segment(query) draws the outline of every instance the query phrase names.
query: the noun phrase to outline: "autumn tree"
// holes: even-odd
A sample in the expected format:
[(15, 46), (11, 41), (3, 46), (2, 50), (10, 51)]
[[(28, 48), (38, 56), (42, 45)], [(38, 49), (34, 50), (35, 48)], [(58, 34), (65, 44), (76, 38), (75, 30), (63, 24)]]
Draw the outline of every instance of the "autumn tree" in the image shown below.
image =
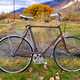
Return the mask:
[(48, 6), (49, 5), (39, 4), (32, 4), (34, 5), (30, 6), (23, 11), (23, 14), (27, 16), (33, 16), (35, 20), (36, 18), (36, 20), (39, 19), (43, 19), (43, 20), (47, 18), (48, 18), (48, 17), (52, 12), (53, 14), (54, 9)]

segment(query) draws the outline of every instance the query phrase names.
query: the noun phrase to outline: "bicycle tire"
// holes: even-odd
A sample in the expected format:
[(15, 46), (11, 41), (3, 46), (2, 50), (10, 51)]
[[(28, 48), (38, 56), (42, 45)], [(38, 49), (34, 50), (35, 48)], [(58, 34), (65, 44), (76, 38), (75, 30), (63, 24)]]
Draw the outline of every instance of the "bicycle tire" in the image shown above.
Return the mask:
[(65, 48), (63, 44), (62, 40), (59, 40), (55, 46), (54, 48), (53, 55), (54, 59), (56, 63), (62, 70), (70, 72), (71, 71), (76, 72), (74, 71), (79, 71), (80, 69), (80, 38), (73, 36), (69, 37), (64, 37), (67, 49), (67, 51)]
[[(33, 50), (31, 46), (28, 41), (21, 37), (16, 35), (17, 36), (8, 36), (0, 40), (0, 69), (5, 72), (12, 73), (18, 73), (23, 71), (28, 68), (32, 61), (33, 54), (30, 52), (33, 52)], [(13, 56), (11, 55), (15, 53), (14, 52), (16, 51), (16, 49), (19, 45), (22, 39), (23, 39), (23, 41), (19, 49), (15, 54), (15, 56)]]

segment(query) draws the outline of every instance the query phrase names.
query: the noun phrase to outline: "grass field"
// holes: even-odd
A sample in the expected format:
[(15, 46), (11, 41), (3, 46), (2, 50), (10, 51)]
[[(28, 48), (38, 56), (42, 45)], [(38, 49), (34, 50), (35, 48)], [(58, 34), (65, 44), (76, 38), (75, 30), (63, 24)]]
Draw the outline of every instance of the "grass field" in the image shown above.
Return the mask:
[[(42, 64), (33, 64), (30, 66), (31, 67), (27, 69), (29, 70), (27, 70), (21, 73), (15, 74), (11, 74), (5, 73), (1, 71), (0, 74), (0, 79), (3, 80), (42, 80), (40, 79), (42, 76), (43, 80), (49, 80), (50, 78), (51, 77), (55, 75), (57, 71), (60, 72), (60, 74), (61, 80), (78, 80), (78, 79), (80, 76), (80, 71), (76, 72), (64, 72), (63, 70), (62, 74), (60, 71), (61, 71), (53, 61), (52, 59), (48, 59), (48, 66), (47, 64), (48, 68), (46, 69), (44, 68)], [(32, 69), (31, 73), (30, 71), (31, 70), (28, 69), (33, 68)]]
[[(47, 63), (47, 68), (46, 70), (43, 66), (43, 64), (36, 64), (32, 63), (30, 67), (30, 68), (27, 68), (29, 69), (21, 73), (15, 74), (11, 74), (5, 73), (1, 71), (0, 72), (0, 80), (41, 80), (42, 77), (43, 79), (44, 80), (49, 80), (50, 78), (50, 77), (54, 76), (57, 71), (60, 72), (60, 74), (61, 80), (80, 80), (80, 71), (76, 72), (67, 72), (63, 71), (62, 73), (59, 71), (61, 71), (59, 67), (54, 63), (53, 59), (48, 58), (47, 60), (48, 64)], [(71, 22), (63, 22), (61, 28), (62, 26), (63, 33), (65, 30), (65, 34), (72, 35), (74, 35), (80, 37), (80, 24)], [(16, 27), (15, 28), (16, 32), (17, 32), (19, 33), (24, 31), (25, 27), (23, 27), (23, 25), (25, 26), (26, 24), (26, 22), (17, 21), (16, 23)], [(3, 22), (2, 20), (0, 23), (0, 33), (2, 34), (3, 31), (3, 34), (8, 33), (10, 28), (10, 24), (9, 26), (5, 26), (9, 24), (2, 25), (3, 23)], [(42, 40), (40, 41), (45, 42), (44, 40), (46, 39), (48, 41), (47, 39), (49, 38), (49, 35), (46, 35), (45, 30), (41, 30), (41, 32), (38, 28), (36, 31), (38, 32), (40, 31), (40, 34), (39, 35), (35, 34), (38, 36), (42, 36), (43, 34), (43, 38), (40, 39)], [(51, 32), (51, 36), (55, 35), (56, 38), (57, 30), (50, 30)], [(35, 32), (35, 30), (33, 31)], [(47, 37), (44, 37), (45, 36)], [(31, 72), (30, 70), (31, 69)]]

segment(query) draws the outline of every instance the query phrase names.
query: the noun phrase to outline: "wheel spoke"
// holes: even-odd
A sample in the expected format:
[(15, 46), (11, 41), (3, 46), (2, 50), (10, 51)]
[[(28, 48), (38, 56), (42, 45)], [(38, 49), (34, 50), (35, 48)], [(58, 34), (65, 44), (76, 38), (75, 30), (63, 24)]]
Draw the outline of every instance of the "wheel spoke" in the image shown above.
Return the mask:
[(8, 40), (9, 48), (12, 56), (13, 54), (14, 56), (13, 50), (12, 43), (9, 37), (8, 36)]

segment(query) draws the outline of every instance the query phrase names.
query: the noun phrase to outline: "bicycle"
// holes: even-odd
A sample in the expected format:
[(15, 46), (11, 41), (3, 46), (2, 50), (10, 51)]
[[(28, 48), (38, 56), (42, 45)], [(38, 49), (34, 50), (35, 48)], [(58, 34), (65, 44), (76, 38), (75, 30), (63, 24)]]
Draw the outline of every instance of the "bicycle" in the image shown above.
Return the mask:
[[(5, 72), (12, 73), (16, 73), (21, 72), (28, 68), (32, 62), (34, 54), (42, 54), (46, 53), (46, 52), (52, 45), (54, 46), (53, 49), (53, 56), (54, 60), (58, 66), (62, 69), (66, 71), (76, 71), (80, 70), (80, 38), (73, 36), (64, 36), (62, 31), (60, 25), (54, 26), (56, 27), (50, 26), (35, 26), (27, 25), (26, 27), (25, 34), (21, 37), (17, 35), (7, 36), (1, 39), (0, 40), (0, 60), (1, 58), (0, 63), (0, 69)], [(36, 45), (35, 39), (33, 35), (32, 28), (37, 28), (35, 27), (44, 28), (56, 28), (58, 29), (60, 34), (59, 34), (55, 40), (56, 41), (52, 41), (48, 47), (42, 52), (39, 52)], [(34, 47), (34, 49), (31, 45), (29, 41), (24, 38), (27, 36), (29, 30), (30, 33), (30, 37), (31, 36), (33, 43)], [(24, 19), (32, 19), (34, 18), (30, 17), (20, 16)], [(60, 16), (58, 14), (58, 16), (60, 20)], [(51, 16), (55, 16), (57, 15), (53, 15)], [(40, 57), (40, 55), (37, 56)]]

